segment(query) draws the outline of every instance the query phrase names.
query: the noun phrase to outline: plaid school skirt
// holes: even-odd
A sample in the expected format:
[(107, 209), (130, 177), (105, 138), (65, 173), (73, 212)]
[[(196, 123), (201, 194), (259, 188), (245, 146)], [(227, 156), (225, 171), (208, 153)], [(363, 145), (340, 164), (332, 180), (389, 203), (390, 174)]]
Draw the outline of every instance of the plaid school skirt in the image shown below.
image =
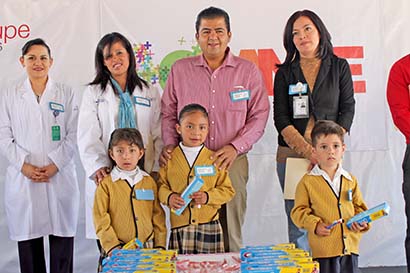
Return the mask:
[(223, 232), (219, 220), (215, 220), (204, 224), (184, 226), (185, 227), (171, 229), (170, 240), (169, 245), (169, 249), (177, 249), (179, 254), (194, 254), (217, 253), (223, 253), (224, 251)]

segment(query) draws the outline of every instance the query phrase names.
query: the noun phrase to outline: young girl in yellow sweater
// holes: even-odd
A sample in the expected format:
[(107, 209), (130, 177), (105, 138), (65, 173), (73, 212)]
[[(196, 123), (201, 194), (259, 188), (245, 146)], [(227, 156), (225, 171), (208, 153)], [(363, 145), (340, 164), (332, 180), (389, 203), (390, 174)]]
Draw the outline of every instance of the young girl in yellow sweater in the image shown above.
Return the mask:
[(192, 201), (179, 216), (171, 212), (171, 229), (169, 249), (178, 249), (180, 254), (212, 253), (224, 252), (223, 233), (219, 218), (219, 210), (221, 205), (231, 200), (235, 193), (228, 175), (227, 171), (217, 169), (210, 158), (213, 152), (203, 145), (208, 133), (208, 115), (205, 108), (197, 104), (189, 104), (181, 110), (176, 128), (182, 140), (178, 146), (174, 149), (166, 166), (160, 169), (159, 187), (159, 200), (171, 209), (175, 210), (180, 208), (185, 204), (181, 194), (194, 178), (199, 175), (205, 181), (201, 189), (191, 195)]
[(120, 248), (129, 241), (138, 238), (147, 248), (157, 247), (166, 249), (166, 236), (165, 215), (157, 197), (157, 187), (156, 183), (143, 169), (144, 146), (140, 132), (133, 128), (114, 129), (109, 142), (109, 155), (113, 162), (113, 168), (110, 174), (103, 179), (96, 190), (93, 211), (94, 223), (97, 235), (101, 242), (102, 248), (101, 258), (109, 255), (113, 249)]

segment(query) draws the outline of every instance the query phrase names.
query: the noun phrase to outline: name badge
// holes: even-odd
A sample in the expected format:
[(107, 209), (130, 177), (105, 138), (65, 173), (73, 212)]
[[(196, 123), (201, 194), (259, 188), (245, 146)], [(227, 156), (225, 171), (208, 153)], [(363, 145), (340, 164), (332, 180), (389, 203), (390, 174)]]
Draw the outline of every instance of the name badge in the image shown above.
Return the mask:
[(142, 189), (135, 189), (135, 195), (137, 200), (154, 200), (154, 194), (153, 190), (147, 189), (148, 190)]
[(215, 167), (212, 165), (206, 165), (202, 166), (196, 166), (194, 167), (195, 175), (198, 176), (214, 176), (216, 172), (215, 171)]
[(308, 118), (309, 116), (309, 103), (308, 96), (306, 95), (302, 96), (294, 96), (293, 99), (293, 115), (294, 119), (304, 118)]
[(59, 125), (56, 125), (51, 127), (52, 133), (51, 132), (52, 140), (53, 141), (60, 141), (61, 138), (60, 127)]
[(49, 108), (54, 111), (60, 112), (64, 112), (64, 106), (61, 104), (54, 102), (49, 102)]
[(245, 100), (249, 100), (250, 98), (250, 90), (238, 90), (236, 91), (231, 91), (230, 94), (231, 101), (235, 102)]
[(298, 82), (297, 84), (293, 84), (289, 85), (289, 95), (304, 94), (306, 94), (308, 89), (308, 87), (306, 83), (304, 83)]
[(148, 107), (152, 106), (151, 105), (151, 100), (147, 98), (142, 97), (134, 96), (134, 103), (140, 105)]

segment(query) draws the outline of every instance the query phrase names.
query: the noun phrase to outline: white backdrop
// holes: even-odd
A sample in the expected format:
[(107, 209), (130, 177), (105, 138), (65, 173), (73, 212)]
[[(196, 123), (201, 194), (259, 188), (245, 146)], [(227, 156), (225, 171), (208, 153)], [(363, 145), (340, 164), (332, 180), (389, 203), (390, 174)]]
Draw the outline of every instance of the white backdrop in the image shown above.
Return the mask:
[[(405, 264), (403, 241), (405, 233), (404, 205), (401, 190), (402, 176), (401, 163), (404, 152), (404, 137), (393, 127), (385, 96), (385, 89), (389, 68), (396, 59), (410, 52), (410, 38), (408, 34), (410, 2), (406, 0), (386, 1), (379, 0), (311, 1), (282, 1), (260, 0), (238, 2), (234, 0), (207, 1), (203, 0), (191, 1), (187, 0), (171, 1), (160, 0), (140, 1), (92, 0), (2, 0), (0, 8), (0, 88), (24, 76), (24, 72), (18, 62), (22, 45), (30, 38), (43, 37), (51, 47), (54, 63), (51, 73), (53, 78), (71, 85), (77, 90), (80, 99), (84, 86), (94, 78), (94, 53), (97, 42), (106, 32), (119, 31), (136, 44), (136, 56), (141, 74), (148, 79), (155, 81), (166, 73), (169, 63), (181, 56), (197, 53), (197, 48), (194, 39), (194, 24), (197, 13), (204, 8), (213, 5), (224, 8), (230, 14), (233, 37), (230, 45), (233, 52), (238, 55), (248, 50), (273, 50), (281, 61), (285, 55), (282, 45), (282, 33), (287, 19), (294, 11), (307, 8), (313, 10), (322, 18), (332, 35), (334, 46), (340, 49), (359, 47), (364, 55), (357, 58), (348, 57), (349, 64), (361, 65), (362, 70), (353, 76), (354, 81), (365, 81), (364, 92), (356, 93), (356, 114), (350, 136), (347, 140), (348, 148), (344, 161), (344, 167), (356, 175), (368, 206), (374, 206), (386, 200), (391, 206), (391, 215), (375, 223), (371, 231), (364, 236), (361, 245), (360, 266), (388, 266)], [(248, 210), (244, 229), (244, 243), (248, 245), (278, 243), (287, 241), (286, 226), (282, 196), (276, 175), (275, 156), (277, 135), (271, 115), (264, 136), (250, 154), (250, 178), (248, 186)], [(98, 255), (95, 242), (84, 238), (84, 200), (82, 195), (80, 219), (75, 245), (75, 272), (94, 272)], [(17, 244), (9, 239), (4, 212), (4, 204), (0, 201), (0, 273), (18, 272)], [(0, 158), (0, 200), (3, 195), (6, 158)], [(78, 164), (79, 183), (83, 195), (84, 191), (82, 166)], [(259, 65), (264, 70), (269, 61), (260, 60)], [(138, 51), (148, 41), (150, 45), (148, 50)]]

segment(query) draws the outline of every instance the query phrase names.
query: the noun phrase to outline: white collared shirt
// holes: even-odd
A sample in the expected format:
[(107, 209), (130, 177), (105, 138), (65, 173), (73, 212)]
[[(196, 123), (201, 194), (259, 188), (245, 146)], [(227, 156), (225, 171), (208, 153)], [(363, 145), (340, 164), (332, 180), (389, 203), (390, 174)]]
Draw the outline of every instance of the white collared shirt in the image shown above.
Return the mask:
[(118, 166), (116, 166), (112, 169), (111, 173), (111, 177), (113, 182), (115, 182), (121, 179), (124, 180), (128, 181), (131, 187), (138, 183), (139, 182), (143, 179), (143, 176), (147, 176), (148, 174), (143, 171), (140, 170), (138, 166), (134, 170), (130, 171), (121, 170)]
[(180, 142), (180, 146), (182, 150), (185, 155), (185, 156), (188, 161), (190, 167), (192, 167), (192, 166), (194, 162), (197, 157), (198, 153), (199, 153), (203, 146), (203, 144), (199, 146), (193, 147), (184, 146), (182, 143), (183, 142)]
[(340, 188), (341, 176), (343, 176), (347, 179), (351, 181), (352, 181), (352, 177), (350, 175), (347, 171), (343, 169), (341, 164), (340, 163), (337, 170), (332, 181), (329, 176), (325, 171), (320, 168), (318, 164), (316, 164), (309, 174), (311, 175), (318, 176), (322, 176), (329, 184), (336, 195), (337, 196), (339, 196), (340, 192)]

